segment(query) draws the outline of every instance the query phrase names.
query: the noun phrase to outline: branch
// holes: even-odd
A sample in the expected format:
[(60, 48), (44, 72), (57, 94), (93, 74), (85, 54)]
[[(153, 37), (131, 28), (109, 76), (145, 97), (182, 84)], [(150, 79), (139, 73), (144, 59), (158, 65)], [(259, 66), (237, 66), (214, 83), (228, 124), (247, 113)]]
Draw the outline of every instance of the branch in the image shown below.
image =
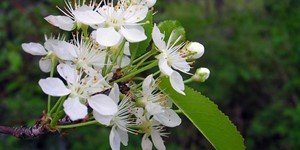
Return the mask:
[(18, 138), (31, 138), (39, 136), (50, 132), (50, 130), (44, 125), (35, 125), (32, 127), (26, 127), (14, 128), (10, 127), (0, 126), (0, 133), (1, 133), (14, 136)]

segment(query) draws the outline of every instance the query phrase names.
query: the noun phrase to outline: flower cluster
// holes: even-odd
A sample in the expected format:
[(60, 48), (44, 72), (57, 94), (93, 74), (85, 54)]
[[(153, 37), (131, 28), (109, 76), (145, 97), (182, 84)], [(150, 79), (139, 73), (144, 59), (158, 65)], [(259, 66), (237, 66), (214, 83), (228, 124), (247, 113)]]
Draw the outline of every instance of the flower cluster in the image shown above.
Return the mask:
[[(44, 45), (37, 43), (25, 43), (21, 45), (25, 52), (42, 57), (39, 62), (40, 69), (51, 76), (40, 80), (39, 84), (43, 92), (49, 95), (47, 118), (49, 122), (49, 127), (54, 129), (67, 128), (68, 126), (58, 125), (57, 120), (66, 114), (74, 124), (68, 127), (76, 127), (77, 123), (96, 124), (111, 127), (109, 139), (112, 150), (120, 149), (121, 143), (126, 146), (128, 142), (128, 133), (137, 134), (144, 134), (141, 145), (144, 150), (152, 149), (153, 145), (160, 150), (166, 149), (162, 137), (166, 136), (165, 127), (175, 127), (181, 124), (181, 119), (173, 108), (172, 102), (159, 86), (159, 76), (167, 76), (173, 89), (184, 96), (185, 82), (179, 72), (191, 75), (190, 71), (192, 62), (203, 55), (205, 48), (198, 42), (184, 42), (183, 35), (178, 35), (174, 29), (166, 38), (166, 33), (146, 17), (152, 14), (153, 6), (157, 0), (121, 0), (115, 3), (111, 1), (102, 1), (98, 3), (91, 1), (87, 4), (83, 1), (73, 3), (66, 1), (66, 10), (60, 9), (64, 16), (51, 16), (44, 17), (49, 23), (65, 31), (76, 31), (68, 41), (64, 36), (46, 36)], [(191, 79), (196, 79), (203, 82), (209, 77), (209, 70), (205, 68), (198, 71)], [(134, 48), (133, 44), (146, 44), (145, 52), (138, 48)], [(145, 79), (141, 73), (148, 72), (157, 69), (155, 73), (150, 73)], [(51, 97), (59, 97), (55, 104)], [(151, 33), (147, 35), (149, 28)], [(56, 72), (59, 76), (55, 78)]]

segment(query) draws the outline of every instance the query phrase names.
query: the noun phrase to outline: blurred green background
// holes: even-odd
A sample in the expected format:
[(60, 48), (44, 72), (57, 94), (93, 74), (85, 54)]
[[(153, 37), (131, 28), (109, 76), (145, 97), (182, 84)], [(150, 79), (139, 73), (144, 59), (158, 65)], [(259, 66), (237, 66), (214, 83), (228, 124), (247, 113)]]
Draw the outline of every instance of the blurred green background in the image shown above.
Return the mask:
[[(197, 63), (195, 68), (202, 66), (211, 69), (211, 77), (204, 83), (194, 83), (190, 85), (212, 99), (230, 118), (237, 126), (245, 139), (245, 143), (248, 150), (300, 150), (300, 106), (299, 102), (300, 90), (300, 75), (299, 71), (300, 57), (300, 0), (295, 0), (159, 0), (155, 8), (158, 12), (155, 16), (156, 22), (168, 19), (178, 19), (187, 31), (187, 38), (191, 41), (197, 41), (203, 44), (206, 49), (205, 54)], [(47, 77), (47, 74), (42, 74), (38, 66), (39, 57), (34, 57), (22, 51), (21, 43), (30, 41), (44, 43), (44, 34), (52, 34), (57, 35), (60, 31), (46, 22), (43, 17), (51, 14), (56, 15), (61, 14), (54, 6), (64, 6), (63, 0), (5, 0), (0, 2), (0, 124), (10, 126), (33, 125), (46, 107), (46, 97), (41, 91), (37, 83), (40, 78)], [(61, 150), (70, 149), (109, 149), (108, 135), (110, 129), (91, 126), (82, 128), (67, 130), (65, 135), (48, 135), (33, 139), (20, 140), (13, 137), (0, 134), (0, 150), (29, 149)], [(187, 149), (191, 150), (206, 149), (213, 149), (210, 145), (188, 120), (182, 116), (185, 120), (179, 128), (168, 130), (171, 134), (165, 140), (168, 149)], [(131, 136), (129, 146), (121, 149), (140, 149), (141, 136)]]

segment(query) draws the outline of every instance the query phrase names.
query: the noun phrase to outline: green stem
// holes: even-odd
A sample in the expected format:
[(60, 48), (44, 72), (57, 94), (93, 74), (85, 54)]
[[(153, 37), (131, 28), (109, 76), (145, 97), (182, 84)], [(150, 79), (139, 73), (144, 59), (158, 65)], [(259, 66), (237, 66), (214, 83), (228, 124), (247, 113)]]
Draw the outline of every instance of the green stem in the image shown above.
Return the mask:
[(118, 52), (117, 51), (117, 56), (116, 54), (113, 60), (111, 65), (106, 73), (106, 74), (110, 73), (113, 68), (114, 64), (116, 64), (118, 57), (121, 53), (122, 52), (124, 52), (123, 48), (124, 48), (125, 43), (125, 39), (121, 44), (121, 46)]
[(56, 126), (56, 128), (66, 129), (67, 128), (72, 128), (85, 126), (99, 123), (95, 120), (94, 120), (92, 121), (81, 123), (69, 125), (66, 125)]
[(50, 113), (51, 115), (53, 112), (58, 106), (61, 102), (63, 100), (65, 100), (66, 96), (63, 96), (59, 98), (55, 105), (51, 108)]
[(106, 53), (105, 61), (104, 66), (102, 70), (102, 76), (105, 76), (107, 67), (107, 65), (109, 57), (108, 53)]
[(193, 78), (191, 78), (184, 81), (185, 84), (192, 82), (193, 82)]
[(61, 112), (64, 100), (61, 100), (59, 103), (59, 105), (53, 118), (55, 118), (51, 121), (50, 126), (50, 127), (54, 127), (56, 124), (56, 123), (62, 115)]
[[(55, 68), (57, 63), (57, 59), (56, 58), (52, 58), (52, 65), (51, 63), (52, 67), (51, 65), (50, 77), (53, 77), (54, 75)], [(47, 110), (48, 114), (51, 108), (51, 97), (49, 94), (48, 97)]]
[(183, 112), (183, 111), (179, 109), (174, 111), (177, 113), (180, 114), (184, 113)]
[(158, 60), (157, 60), (152, 63), (142, 68), (127, 75), (122, 78), (119, 79), (114, 81), (112, 84), (126, 80), (136, 75), (137, 74), (141, 73), (142, 72), (150, 69), (158, 65)]

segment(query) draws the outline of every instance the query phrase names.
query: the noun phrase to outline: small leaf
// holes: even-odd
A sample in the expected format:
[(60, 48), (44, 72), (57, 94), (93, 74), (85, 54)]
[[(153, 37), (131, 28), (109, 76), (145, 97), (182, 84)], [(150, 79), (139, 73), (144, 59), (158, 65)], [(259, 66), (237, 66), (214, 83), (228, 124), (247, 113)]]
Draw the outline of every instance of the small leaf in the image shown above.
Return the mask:
[(130, 52), (133, 57), (137, 57), (145, 53), (146, 51), (148, 46), (152, 39), (151, 32), (152, 34), (153, 24), (153, 14), (152, 10), (148, 12), (147, 16), (142, 22), (147, 24), (145, 24), (143, 25), (147, 39), (141, 42), (135, 43), (130, 43), (129, 48), (130, 48)]
[(172, 32), (174, 32), (171, 41), (171, 46), (181, 35), (181, 39), (176, 43), (177, 45), (180, 44), (185, 41), (185, 34), (186, 34), (185, 30), (178, 21), (172, 20), (168, 20), (166, 21), (160, 22), (158, 26), (161, 32), (161, 33), (165, 34), (165, 42), (169, 42), (168, 41)]
[(172, 100), (176, 106), (182, 110), (182, 111), (206, 138), (217, 150), (243, 150), (245, 149), (243, 137), (240, 134), (237, 129), (232, 123), (226, 115), (219, 110), (216, 104), (215, 104), (206, 97), (186, 86), (185, 92), (186, 96), (180, 94), (175, 91), (171, 86), (167, 78), (163, 77), (161, 80), (160, 87), (168, 96)]

